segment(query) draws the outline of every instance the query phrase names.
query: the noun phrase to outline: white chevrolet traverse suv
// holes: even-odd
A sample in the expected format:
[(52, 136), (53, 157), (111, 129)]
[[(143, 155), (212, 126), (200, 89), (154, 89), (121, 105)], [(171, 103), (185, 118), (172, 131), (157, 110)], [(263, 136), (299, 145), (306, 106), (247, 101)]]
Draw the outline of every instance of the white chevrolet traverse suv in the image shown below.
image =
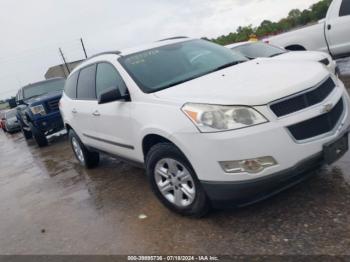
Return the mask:
[(85, 61), (69, 75), (60, 104), (60, 108), (73, 150), (79, 162), (88, 168), (98, 165), (100, 152), (118, 156), (144, 165), (153, 191), (163, 204), (172, 210), (184, 215), (202, 216), (212, 207), (241, 206), (253, 203), (293, 185), (309, 176), (317, 168), (324, 164), (330, 164), (338, 159), (348, 150), (349, 98), (342, 82), (327, 70), (322, 64), (315, 62), (256, 60), (250, 61), (226, 48), (204, 40), (185, 38), (171, 38), (137, 48), (97, 55)]

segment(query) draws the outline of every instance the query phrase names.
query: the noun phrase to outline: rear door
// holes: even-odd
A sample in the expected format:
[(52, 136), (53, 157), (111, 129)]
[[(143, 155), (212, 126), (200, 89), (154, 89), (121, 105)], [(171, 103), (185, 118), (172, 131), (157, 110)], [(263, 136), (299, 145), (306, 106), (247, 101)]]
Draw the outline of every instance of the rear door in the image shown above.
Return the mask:
[[(131, 101), (114, 101), (107, 103), (98, 105), (97, 108), (98, 116), (96, 116), (97, 122), (96, 126), (97, 132), (97, 138), (99, 141), (99, 148), (102, 148), (104, 151), (129, 158), (132, 158), (134, 147), (134, 142), (132, 139), (132, 122), (130, 118), (130, 108), (132, 105)], [(127, 88), (121, 76), (118, 72), (114, 65), (108, 62), (102, 62), (97, 65), (96, 76), (96, 88), (97, 98), (102, 93), (113, 88), (118, 88), (122, 95), (128, 94)]]
[(333, 2), (330, 8), (329, 14), (327, 15), (325, 32), (326, 30), (326, 36), (329, 46), (331, 53), (336, 56), (341, 55), (350, 54), (350, 0), (340, 0), (338, 1), (333, 1)]
[(77, 98), (74, 102), (74, 105), (71, 110), (74, 115), (74, 122), (75, 130), (78, 134), (83, 143), (92, 146), (96, 146), (97, 144), (95, 140), (90, 137), (96, 137), (96, 131), (95, 126), (97, 125), (97, 121), (94, 116), (96, 108), (97, 102), (95, 87), (96, 64), (87, 66), (81, 69), (79, 73), (77, 85)]

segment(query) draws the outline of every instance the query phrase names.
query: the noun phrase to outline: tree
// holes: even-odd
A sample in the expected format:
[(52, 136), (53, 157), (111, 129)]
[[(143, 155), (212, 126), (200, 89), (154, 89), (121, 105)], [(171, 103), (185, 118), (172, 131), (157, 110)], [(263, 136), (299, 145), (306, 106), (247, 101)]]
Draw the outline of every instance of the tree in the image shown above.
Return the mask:
[(298, 26), (302, 26), (312, 22), (315, 22), (325, 17), (327, 13), (330, 4), (332, 0), (322, 0), (317, 3), (313, 4), (310, 8), (302, 11), (298, 9), (293, 9), (289, 12), (288, 16), (284, 18), (277, 22), (273, 22), (269, 20), (265, 20), (257, 27), (253, 28), (252, 25), (246, 26), (239, 26), (235, 32), (232, 32), (227, 35), (223, 35), (215, 39), (211, 39), (212, 41), (220, 44), (225, 45), (236, 42), (245, 41), (249, 39), (250, 35), (254, 34), (259, 37), (263, 37), (272, 34), (274, 34), (290, 30)]

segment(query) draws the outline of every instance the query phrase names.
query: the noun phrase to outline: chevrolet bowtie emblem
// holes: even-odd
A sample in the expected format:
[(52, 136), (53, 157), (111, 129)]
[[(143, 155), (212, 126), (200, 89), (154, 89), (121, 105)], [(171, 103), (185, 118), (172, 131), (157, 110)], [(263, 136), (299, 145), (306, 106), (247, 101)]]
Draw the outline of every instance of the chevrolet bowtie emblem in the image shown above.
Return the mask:
[(322, 109), (323, 113), (327, 113), (331, 111), (333, 107), (333, 104), (331, 103), (324, 105), (323, 110)]

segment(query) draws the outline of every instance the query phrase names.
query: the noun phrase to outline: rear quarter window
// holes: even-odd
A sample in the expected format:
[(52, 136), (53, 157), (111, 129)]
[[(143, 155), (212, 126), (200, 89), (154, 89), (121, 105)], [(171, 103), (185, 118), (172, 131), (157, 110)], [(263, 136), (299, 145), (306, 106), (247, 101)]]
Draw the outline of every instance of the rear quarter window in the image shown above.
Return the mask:
[(64, 90), (65, 94), (69, 97), (73, 99), (76, 99), (77, 95), (77, 88), (78, 72), (77, 72), (73, 74), (66, 80), (66, 82)]
[(77, 90), (77, 99), (82, 100), (96, 100), (95, 80), (96, 70), (96, 64), (89, 66), (82, 69), (80, 71), (78, 79)]

